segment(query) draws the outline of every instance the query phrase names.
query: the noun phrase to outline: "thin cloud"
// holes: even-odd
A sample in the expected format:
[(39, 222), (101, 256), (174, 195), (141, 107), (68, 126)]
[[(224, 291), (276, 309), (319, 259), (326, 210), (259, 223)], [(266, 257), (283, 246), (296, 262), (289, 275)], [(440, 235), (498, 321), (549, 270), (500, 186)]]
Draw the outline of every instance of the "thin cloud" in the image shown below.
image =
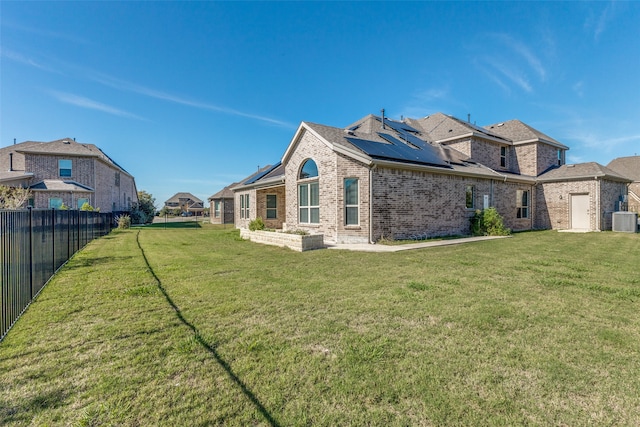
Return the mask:
[(193, 100), (185, 98), (139, 85), (121, 80), (102, 74), (90, 74), (92, 79), (99, 83), (119, 90), (136, 93), (142, 95), (153, 98), (196, 108), (228, 114), (252, 119), (283, 127), (292, 128), (296, 127), (289, 123), (268, 117), (244, 112), (231, 108)]
[(547, 77), (547, 71), (541, 60), (531, 47), (507, 34), (501, 33), (485, 34), (480, 41), (483, 51), (488, 53), (480, 56), (476, 55), (473, 60), (476, 66), (495, 83), (502, 88), (505, 92), (510, 93), (510, 88), (515, 86), (528, 93), (534, 92), (534, 85), (532, 81), (545, 81)]
[(546, 71), (541, 62), (539, 58), (525, 45), (521, 42), (514, 39), (508, 36), (504, 36), (504, 41), (506, 45), (510, 47), (516, 53), (525, 59), (525, 60), (534, 71), (538, 74), (541, 79), (544, 80), (546, 76)]
[(48, 72), (57, 73), (56, 70), (41, 63), (33, 59), (23, 55), (17, 52), (12, 51), (5, 48), (0, 49), (0, 56), (9, 60), (43, 70)]
[(88, 98), (73, 94), (51, 90), (47, 92), (59, 101), (68, 104), (82, 108), (96, 110), (120, 117), (129, 118), (140, 120), (146, 120), (143, 118), (136, 115), (99, 102)]
[(613, 20), (615, 13), (615, 2), (610, 2), (605, 8), (602, 13), (598, 16), (594, 31), (594, 36), (595, 40), (598, 40), (601, 34), (605, 32), (609, 24)]

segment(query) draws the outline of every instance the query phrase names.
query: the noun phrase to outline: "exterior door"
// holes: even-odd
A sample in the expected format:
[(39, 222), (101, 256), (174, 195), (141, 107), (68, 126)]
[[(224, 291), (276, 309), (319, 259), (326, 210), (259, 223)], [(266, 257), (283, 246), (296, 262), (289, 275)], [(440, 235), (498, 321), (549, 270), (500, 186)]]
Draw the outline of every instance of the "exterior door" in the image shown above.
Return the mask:
[(588, 194), (578, 194), (574, 195), (571, 195), (571, 229), (590, 230), (590, 217), (589, 200), (590, 198)]

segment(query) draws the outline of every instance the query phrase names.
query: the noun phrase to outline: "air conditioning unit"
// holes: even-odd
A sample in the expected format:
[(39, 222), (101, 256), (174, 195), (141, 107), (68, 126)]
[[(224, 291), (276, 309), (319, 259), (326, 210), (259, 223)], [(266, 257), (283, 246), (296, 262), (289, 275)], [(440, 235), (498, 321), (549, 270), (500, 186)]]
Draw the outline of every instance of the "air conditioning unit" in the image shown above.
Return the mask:
[(637, 232), (638, 226), (638, 214), (634, 212), (613, 212), (612, 217), (612, 230), (619, 232), (628, 232), (633, 233)]

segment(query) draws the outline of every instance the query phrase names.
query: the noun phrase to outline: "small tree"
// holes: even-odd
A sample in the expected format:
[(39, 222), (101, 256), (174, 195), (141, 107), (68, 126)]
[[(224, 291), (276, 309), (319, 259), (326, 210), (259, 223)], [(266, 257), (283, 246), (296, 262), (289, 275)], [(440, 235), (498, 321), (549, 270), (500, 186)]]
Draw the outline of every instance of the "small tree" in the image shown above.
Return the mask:
[(26, 188), (4, 186), (0, 185), (0, 209), (18, 209), (24, 206), (27, 202), (32, 196), (32, 191)]
[(151, 223), (155, 215), (156, 210), (155, 203), (155, 198), (153, 198), (151, 194), (145, 191), (138, 191), (138, 203), (134, 204), (133, 208), (131, 210), (131, 220), (133, 223), (140, 224)]
[(470, 228), (471, 234), (475, 236), (503, 236), (511, 234), (511, 230), (505, 227), (502, 218), (494, 207), (491, 207), (483, 210), (476, 210), (474, 215), (471, 219)]

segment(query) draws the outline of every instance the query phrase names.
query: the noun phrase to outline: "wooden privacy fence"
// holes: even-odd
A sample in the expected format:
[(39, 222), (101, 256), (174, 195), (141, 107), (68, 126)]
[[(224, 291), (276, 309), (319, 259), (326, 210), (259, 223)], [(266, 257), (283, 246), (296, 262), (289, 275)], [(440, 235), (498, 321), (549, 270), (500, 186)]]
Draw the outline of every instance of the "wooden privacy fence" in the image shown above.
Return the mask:
[(1, 261), (0, 290), (0, 342), (11, 327), (57, 270), (76, 252), (92, 240), (109, 233), (114, 225), (114, 214), (88, 211), (43, 209), (26, 209), (22, 210), (0, 210), (0, 257)]

